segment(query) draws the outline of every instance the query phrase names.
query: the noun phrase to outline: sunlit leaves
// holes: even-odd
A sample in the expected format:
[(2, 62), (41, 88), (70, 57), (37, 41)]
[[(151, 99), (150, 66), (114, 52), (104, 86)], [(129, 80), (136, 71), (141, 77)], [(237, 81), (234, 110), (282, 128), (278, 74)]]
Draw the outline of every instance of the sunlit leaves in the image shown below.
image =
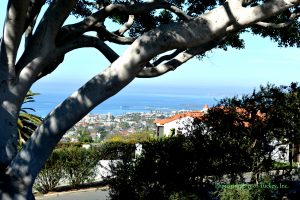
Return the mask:
[(18, 126), (19, 140), (19, 144), (21, 145), (25, 143), (25, 142), (31, 135), (37, 127), (41, 122), (41, 117), (29, 113), (29, 111), (36, 111), (32, 108), (28, 107), (24, 107), (27, 103), (34, 102), (34, 96), (37, 95), (38, 95), (38, 93), (34, 93), (31, 91), (29, 91), (26, 96), (23, 102), (23, 105), (20, 111), (17, 124)]

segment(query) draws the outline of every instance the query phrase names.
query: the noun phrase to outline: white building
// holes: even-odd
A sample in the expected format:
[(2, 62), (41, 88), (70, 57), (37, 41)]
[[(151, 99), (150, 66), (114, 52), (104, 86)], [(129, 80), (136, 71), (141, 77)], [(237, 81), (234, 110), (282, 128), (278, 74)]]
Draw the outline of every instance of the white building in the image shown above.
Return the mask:
[(171, 117), (163, 119), (158, 119), (154, 121), (157, 127), (156, 133), (157, 137), (161, 137), (174, 135), (181, 134), (188, 134), (188, 132), (192, 130), (192, 124), (195, 118), (199, 118), (203, 116), (205, 113), (204, 111), (188, 111), (190, 112), (185, 112), (177, 114)]

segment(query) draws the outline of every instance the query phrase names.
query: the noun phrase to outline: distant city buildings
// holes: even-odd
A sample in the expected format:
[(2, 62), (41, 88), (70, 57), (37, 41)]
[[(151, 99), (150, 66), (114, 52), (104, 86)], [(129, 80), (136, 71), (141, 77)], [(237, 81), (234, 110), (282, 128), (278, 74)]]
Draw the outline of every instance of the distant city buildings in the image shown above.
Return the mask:
[(104, 114), (94, 114), (90, 113), (83, 118), (72, 128), (65, 134), (61, 141), (64, 142), (78, 142), (78, 139), (81, 132), (86, 132), (92, 137), (93, 141), (98, 141), (103, 139), (104, 135), (111, 134), (120, 134), (127, 135), (133, 133), (147, 131), (151, 131), (155, 132), (156, 128), (153, 122), (155, 119), (168, 117), (176, 111), (169, 113), (171, 112), (151, 111), (152, 112), (127, 113), (120, 115), (115, 116), (110, 113)]

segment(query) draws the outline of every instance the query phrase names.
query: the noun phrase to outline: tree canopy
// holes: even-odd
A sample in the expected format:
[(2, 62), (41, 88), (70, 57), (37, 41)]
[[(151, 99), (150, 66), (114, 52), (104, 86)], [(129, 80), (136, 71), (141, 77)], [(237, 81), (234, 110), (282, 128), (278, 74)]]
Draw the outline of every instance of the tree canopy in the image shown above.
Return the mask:
[(262, 85), (258, 91), (254, 90), (252, 94), (246, 95), (240, 97), (226, 98), (220, 101), (219, 104), (210, 109), (203, 119), (195, 121), (195, 126), (194, 133), (195, 141), (205, 141), (213, 145), (215, 150), (222, 153), (219, 159), (216, 155), (216, 160), (224, 160), (224, 164), (229, 163), (235, 172), (242, 171), (246, 169), (255, 173), (269, 170), (275, 162), (283, 161), (284, 154), (289, 154), (290, 158), (286, 160), (292, 163), (293, 159), (296, 160), (299, 155), (299, 149), (294, 149), (300, 142), (300, 133), (299, 102), (300, 88), (297, 83), (293, 83), (289, 86), (276, 86), (269, 84), (264, 87)]
[[(137, 77), (142, 78), (150, 78), (162, 75), (175, 69), (194, 57), (203, 56), (208, 51), (214, 48), (221, 48), (225, 49), (229, 46), (240, 48), (244, 47), (244, 41), (239, 37), (240, 33), (247, 31), (263, 37), (269, 37), (281, 46), (299, 46), (299, 22), (298, 18), (300, 14), (299, 0), (219, 0), (215, 1), (205, 0), (201, 1), (187, 0), (156, 0), (152, 1), (130, 0), (7, 0), (7, 12), (0, 44), (0, 127), (0, 189), (2, 198), (11, 199), (33, 198), (31, 189), (35, 178), (45, 162), (64, 133), (96, 106), (117, 93)], [(112, 63), (104, 71), (97, 74), (58, 106), (46, 116), (23, 147), (21, 151), (17, 151), (18, 132), (17, 125), (18, 117), (22, 103), (28, 91), (35, 82), (57, 69), (67, 53), (76, 49), (90, 47), (96, 49)], [(122, 55), (118, 55), (109, 44), (129, 45), (127, 49)], [(66, 20), (71, 15), (77, 16), (78, 22), (67, 25)], [(116, 30), (111, 30), (109, 19), (118, 24), (120, 28)], [(22, 37), (25, 39), (25, 51), (19, 52)], [(42, 7), (46, 7), (46, 11), (42, 13)]]

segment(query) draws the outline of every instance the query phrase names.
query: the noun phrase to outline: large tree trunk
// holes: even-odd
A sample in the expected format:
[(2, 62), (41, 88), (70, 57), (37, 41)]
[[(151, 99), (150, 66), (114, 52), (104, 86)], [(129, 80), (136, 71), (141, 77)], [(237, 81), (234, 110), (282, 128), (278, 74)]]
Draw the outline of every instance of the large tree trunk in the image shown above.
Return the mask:
[(20, 177), (14, 177), (7, 175), (3, 176), (5, 177), (0, 177), (1, 178), (0, 187), (0, 199), (3, 200), (31, 200), (35, 199), (35, 198), (32, 192), (32, 185), (28, 184), (26, 184), (26, 180), (20, 180)]
[(0, 135), (1, 133), (0, 142), (0, 200), (23, 199), (34, 199), (31, 189), (33, 184), (23, 176), (14, 175), (10, 172), (9, 167), (11, 160), (17, 155), (18, 136), (17, 123), (19, 107), (19, 102), (16, 101), (17, 98), (14, 97), (13, 93), (7, 85), (2, 81), (1, 88), (1, 92), (0, 97), (1, 101), (0, 114)]

